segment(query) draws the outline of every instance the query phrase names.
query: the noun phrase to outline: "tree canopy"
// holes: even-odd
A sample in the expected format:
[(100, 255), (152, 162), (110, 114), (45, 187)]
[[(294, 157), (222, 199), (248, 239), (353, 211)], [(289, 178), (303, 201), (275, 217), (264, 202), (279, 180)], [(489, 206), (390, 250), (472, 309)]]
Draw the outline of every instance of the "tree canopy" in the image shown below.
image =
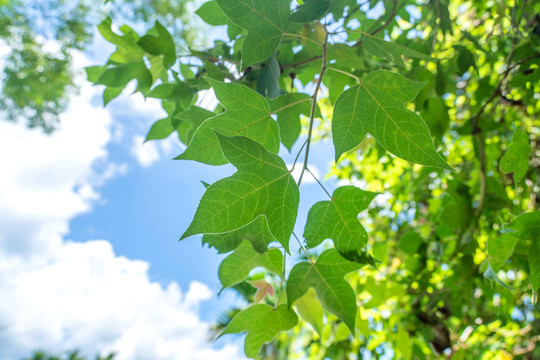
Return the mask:
[(197, 24), (192, 20), (190, 11), (191, 1), (161, 0), (142, 1), (138, 0), (114, 0), (102, 1), (80, 0), (71, 1), (61, 0), (2, 0), (0, 4), (0, 45), (5, 45), (9, 47), (1, 79), (0, 115), (11, 121), (24, 121), (31, 127), (41, 128), (46, 132), (52, 132), (58, 123), (58, 116), (66, 107), (70, 97), (77, 89), (78, 84), (73, 78), (78, 73), (74, 69), (74, 51), (87, 49), (94, 37), (95, 27), (103, 16), (107, 14), (145, 31), (157, 20), (165, 24), (176, 40), (176, 44), (182, 48), (190, 45), (201, 46), (205, 42), (195, 31), (195, 24), (200, 28), (203, 24)]
[[(540, 213), (538, 204), (540, 156), (540, 3), (527, 1), (427, 0), (209, 0), (196, 11), (199, 17), (228, 35), (226, 40), (217, 40), (205, 50), (179, 50), (167, 26), (159, 22), (144, 34), (125, 26), (113, 31), (111, 18), (98, 25), (102, 36), (117, 47), (106, 64), (86, 68), (89, 80), (104, 87), (104, 104), (112, 100), (133, 79), (143, 96), (160, 99), (168, 117), (157, 120), (148, 133), (147, 140), (165, 139), (173, 134), (187, 147), (177, 158), (213, 165), (233, 164), (235, 174), (208, 185), (189, 228), (179, 230), (182, 239), (202, 233), (202, 242), (228, 255), (218, 271), (223, 286), (241, 293), (250, 305), (231, 311), (222, 323), (222, 334), (246, 332), (245, 349), (247, 357), (334, 359), (392, 356), (397, 359), (421, 359), (451, 356), (455, 359), (532, 359), (540, 356), (540, 310), (537, 299), (540, 288)], [(314, 175), (309, 166), (310, 150), (316, 141), (332, 140), (335, 162), (329, 165), (329, 176), (339, 180), (340, 188), (325, 190), (329, 199), (313, 203), (307, 219), (297, 219), (301, 182)], [(215, 109), (198, 106), (210, 90), (214, 92), (219, 103)], [(289, 168), (278, 154), (294, 149), (297, 161)], [(296, 222), (307, 220), (303, 233), (294, 232)], [(293, 169), (301, 169), (299, 179), (292, 178)]]

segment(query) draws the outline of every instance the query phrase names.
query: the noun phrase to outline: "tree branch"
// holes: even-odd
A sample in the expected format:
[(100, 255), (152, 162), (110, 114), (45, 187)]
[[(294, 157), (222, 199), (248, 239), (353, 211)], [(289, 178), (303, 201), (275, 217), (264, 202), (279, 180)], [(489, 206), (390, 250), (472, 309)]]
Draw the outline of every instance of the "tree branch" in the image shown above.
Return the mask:
[(327, 66), (327, 51), (328, 33), (325, 27), (325, 37), (324, 41), (322, 45), (322, 64), (321, 68), (314, 93), (312, 97), (312, 103), (310, 115), (310, 120), (308, 132), (308, 136), (306, 145), (306, 149), (303, 168), (302, 168), (298, 182), (298, 186), (300, 186), (304, 173), (307, 168), (310, 147), (314, 121), (317, 105), (317, 98)]

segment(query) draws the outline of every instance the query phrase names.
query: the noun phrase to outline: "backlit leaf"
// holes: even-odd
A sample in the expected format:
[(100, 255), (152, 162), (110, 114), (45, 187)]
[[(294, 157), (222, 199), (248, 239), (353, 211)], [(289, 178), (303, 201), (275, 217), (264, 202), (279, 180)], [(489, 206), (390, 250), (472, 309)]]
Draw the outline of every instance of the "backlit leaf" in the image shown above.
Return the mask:
[(226, 137), (218, 134), (219, 141), (225, 157), (238, 169), (236, 173), (211, 185), (203, 195), (192, 222), (181, 238), (197, 234), (223, 233), (237, 229), (249, 224), (261, 215), (266, 216), (270, 232), (284, 247), (288, 252), (288, 243), (293, 230), (297, 214), (299, 198), (299, 190), (293, 178), (280, 157), (269, 152), (256, 142), (245, 137)]
[(297, 311), (301, 319), (311, 325), (317, 333), (321, 334), (323, 325), (323, 309), (320, 302), (317, 300), (315, 291), (311, 288), (301, 297), (295, 301), (293, 305)]
[(487, 248), (489, 258), (489, 262), (491, 266), (494, 271), (498, 271), (504, 264), (507, 260), (513, 253), (518, 239), (509, 233), (505, 233), (500, 236), (493, 236), (488, 239)]
[(513, 136), (512, 143), (501, 159), (500, 166), (501, 171), (507, 174), (512, 172), (515, 184), (526, 175), (529, 165), (529, 157), (531, 150), (528, 134), (520, 130), (516, 129)]
[(300, 115), (302, 114), (306, 116), (310, 116), (311, 103), (309, 95), (300, 93), (295, 93), (291, 94), (284, 94), (269, 102), (272, 113), (276, 113), (282, 143), (290, 150), (300, 135), (301, 127)]
[(321, 17), (325, 14), (328, 9), (330, 4), (330, 0), (305, 0), (303, 5), (300, 6), (296, 11), (291, 14), (291, 20), (295, 22), (310, 22), (317, 19)]
[(287, 297), (289, 306), (304, 295), (310, 288), (314, 289), (321, 304), (330, 312), (334, 314), (343, 321), (354, 334), (356, 314), (357, 312), (356, 297), (354, 291), (344, 278), (345, 275), (360, 268), (360, 264), (346, 260), (334, 249), (328, 249), (320, 255), (315, 263), (305, 261), (297, 263), (291, 271), (287, 283)]
[(204, 235), (202, 240), (203, 246), (206, 242), (210, 246), (218, 250), (218, 253), (225, 253), (234, 250), (242, 241), (247, 240), (250, 242), (255, 250), (260, 253), (267, 251), (268, 245), (275, 240), (268, 228), (266, 217), (260, 215), (257, 219), (248, 225), (233, 231), (221, 234), (210, 234)]
[(378, 57), (387, 59), (388, 60), (399, 66), (406, 66), (402, 58), (404, 56), (406, 57), (417, 58), (429, 61), (433, 61), (436, 60), (424, 54), (401, 45), (394, 42), (389, 42), (384, 40), (384, 39), (365, 34), (362, 44), (365, 50)]
[(282, 271), (283, 263), (283, 256), (280, 250), (276, 248), (269, 249), (268, 251), (261, 254), (254, 250), (249, 241), (243, 241), (235, 250), (235, 251), (221, 262), (218, 272), (219, 277), (223, 287), (230, 287), (246, 279), (249, 275), (250, 271), (257, 267), (262, 267), (275, 274), (280, 275)]
[(258, 142), (271, 152), (278, 153), (280, 144), (278, 124), (270, 116), (270, 108), (266, 99), (256, 92), (243, 85), (230, 83), (225, 83), (206, 78), (213, 88), (221, 104), (225, 107), (227, 111), (207, 120), (200, 125), (185, 151), (175, 159), (193, 160), (213, 165), (220, 165), (228, 163), (220, 148), (215, 131), (227, 136), (245, 136)]
[(236, 24), (248, 30), (248, 34), (244, 42), (242, 50), (242, 67), (244, 68), (263, 61), (274, 55), (281, 41), (283, 33), (285, 32), (289, 24), (290, 19), (290, 1), (286, 0), (215, 0), (226, 15)]
[(356, 254), (367, 245), (368, 237), (367, 232), (358, 220), (358, 214), (367, 208), (369, 204), (377, 194), (364, 191), (354, 186), (342, 186), (335, 190), (330, 201), (322, 201), (313, 205), (309, 212), (305, 229), (304, 234), (308, 247), (312, 248), (318, 245), (326, 239), (333, 239), (335, 247), (341, 255), (353, 261), (352, 254)]
[(262, 345), (272, 340), (279, 332), (287, 330), (296, 325), (298, 321), (297, 315), (285, 305), (281, 305), (274, 309), (270, 306), (265, 304), (255, 304), (237, 314), (223, 331), (221, 335), (247, 331), (244, 348), (246, 356), (252, 358), (256, 357)]
[(382, 146), (395, 155), (413, 163), (434, 166), (450, 170), (452, 169), (436, 151), (428, 127), (418, 114), (403, 107), (404, 102), (412, 101), (424, 84), (411, 81), (399, 74), (382, 70), (378, 70), (368, 74), (361, 80), (359, 85), (354, 86), (343, 92), (339, 97), (335, 104), (332, 126), (334, 144), (336, 153), (336, 162), (343, 153), (357, 146), (364, 138), (367, 133), (371, 134)]

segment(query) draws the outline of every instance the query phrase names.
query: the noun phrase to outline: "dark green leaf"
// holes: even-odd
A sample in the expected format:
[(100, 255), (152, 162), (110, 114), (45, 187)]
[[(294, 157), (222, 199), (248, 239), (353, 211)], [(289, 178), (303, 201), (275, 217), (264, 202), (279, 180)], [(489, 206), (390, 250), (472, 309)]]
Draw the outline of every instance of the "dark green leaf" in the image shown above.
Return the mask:
[(325, 14), (328, 9), (330, 4), (330, 0), (305, 0), (303, 5), (300, 6), (296, 11), (292, 13), (291, 17), (291, 21), (298, 22), (310, 22), (315, 20), (321, 17)]

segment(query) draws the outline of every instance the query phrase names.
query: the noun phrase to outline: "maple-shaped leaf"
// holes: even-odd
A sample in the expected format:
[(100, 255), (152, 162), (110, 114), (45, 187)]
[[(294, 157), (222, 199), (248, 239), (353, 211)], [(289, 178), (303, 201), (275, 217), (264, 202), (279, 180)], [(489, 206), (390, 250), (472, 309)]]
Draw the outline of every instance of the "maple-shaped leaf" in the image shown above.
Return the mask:
[(270, 107), (273, 113), (277, 114), (277, 122), (278, 124), (282, 142), (289, 151), (290, 151), (300, 134), (301, 128), (300, 113), (308, 116), (310, 115), (311, 107), (311, 98), (309, 95), (301, 93), (295, 93), (291, 94), (284, 94), (270, 101)]
[(265, 98), (253, 90), (243, 85), (231, 83), (225, 83), (206, 78), (213, 88), (218, 99), (227, 111), (204, 121), (196, 130), (186, 150), (175, 159), (193, 160), (213, 165), (222, 165), (228, 163), (220, 147), (216, 132), (229, 136), (245, 136), (258, 142), (271, 152), (278, 153), (280, 144), (279, 129), (277, 123), (272, 119), (269, 104)]
[(279, 275), (282, 273), (283, 261), (283, 256), (280, 250), (276, 248), (269, 249), (268, 251), (261, 254), (254, 250), (249, 241), (244, 241), (236, 248), (234, 252), (222, 261), (218, 270), (218, 274), (223, 287), (230, 287), (245, 280), (248, 276), (251, 270), (257, 267), (262, 267), (275, 274)]
[(435, 61), (436, 59), (429, 57), (429, 56), (401, 45), (394, 42), (388, 42), (383, 39), (365, 33), (362, 44), (365, 50), (378, 57), (384, 58), (399, 66), (405, 66), (402, 56), (421, 59), (429, 61)]
[(500, 166), (501, 171), (506, 174), (513, 173), (514, 182), (516, 183), (526, 175), (529, 165), (529, 157), (531, 150), (529, 143), (529, 137), (527, 133), (519, 130), (515, 130), (512, 140), (512, 143), (501, 159)]
[(242, 66), (244, 69), (256, 63), (264, 61), (270, 57), (275, 53), (288, 26), (290, 21), (290, 0), (216, 0), (216, 2), (226, 15), (236, 24), (249, 31), (242, 48)]
[(218, 134), (219, 142), (224, 155), (228, 161), (238, 169), (236, 173), (209, 186), (200, 202), (193, 220), (181, 239), (196, 234), (224, 233), (237, 229), (249, 224), (262, 214), (266, 217), (270, 233), (288, 251), (289, 239), (292, 233), (297, 215), (299, 199), (299, 189), (280, 156), (271, 153), (258, 143), (245, 137), (228, 137)]
[(258, 303), (262, 301), (267, 295), (270, 296), (274, 296), (274, 290), (273, 286), (264, 280), (254, 280), (252, 281), (248, 281), (248, 283), (257, 289), (257, 290), (254, 296), (254, 303)]
[(246, 356), (252, 358), (256, 357), (262, 345), (272, 340), (279, 332), (288, 330), (297, 324), (298, 320), (297, 315), (285, 305), (281, 305), (274, 309), (270, 306), (265, 304), (257, 304), (251, 306), (237, 314), (223, 331), (221, 335), (247, 331), (244, 348)]
[(388, 71), (378, 70), (368, 74), (360, 80), (360, 84), (352, 87), (343, 92), (337, 100), (334, 110), (332, 125), (333, 138), (336, 162), (344, 152), (357, 146), (364, 138), (367, 133), (371, 134), (381, 145), (394, 155), (413, 163), (438, 167), (453, 170), (437, 152), (434, 146), (429, 129), (421, 117), (414, 112), (405, 108), (402, 104), (413, 100), (424, 84), (412, 81), (399, 74)]
[(302, 297), (310, 288), (314, 288), (319, 299), (324, 308), (338, 317), (348, 326), (352, 333), (354, 333), (356, 315), (357, 311), (356, 298), (354, 291), (344, 278), (345, 275), (359, 269), (362, 265), (345, 259), (334, 249), (328, 249), (320, 255), (315, 263), (304, 261), (296, 264), (291, 271), (286, 285), (287, 299), (290, 307), (297, 299)]
[(312, 248), (318, 245), (323, 241), (327, 239), (332, 239), (337, 250), (345, 257), (350, 260), (354, 258), (353, 254), (357, 254), (367, 243), (368, 237), (367, 232), (358, 220), (358, 214), (362, 211), (366, 209), (377, 193), (367, 192), (360, 189), (354, 186), (342, 186), (335, 190), (330, 201), (322, 201), (313, 205), (309, 212), (305, 229), (304, 234), (308, 247)]
[(247, 240), (251, 243), (253, 249), (260, 253), (266, 252), (269, 244), (276, 240), (269, 231), (267, 221), (265, 216), (259, 216), (255, 221), (239, 229), (229, 232), (221, 234), (208, 234), (203, 236), (202, 242), (203, 246), (206, 242), (210, 246), (215, 248), (220, 253), (226, 253), (235, 249), (242, 241)]

